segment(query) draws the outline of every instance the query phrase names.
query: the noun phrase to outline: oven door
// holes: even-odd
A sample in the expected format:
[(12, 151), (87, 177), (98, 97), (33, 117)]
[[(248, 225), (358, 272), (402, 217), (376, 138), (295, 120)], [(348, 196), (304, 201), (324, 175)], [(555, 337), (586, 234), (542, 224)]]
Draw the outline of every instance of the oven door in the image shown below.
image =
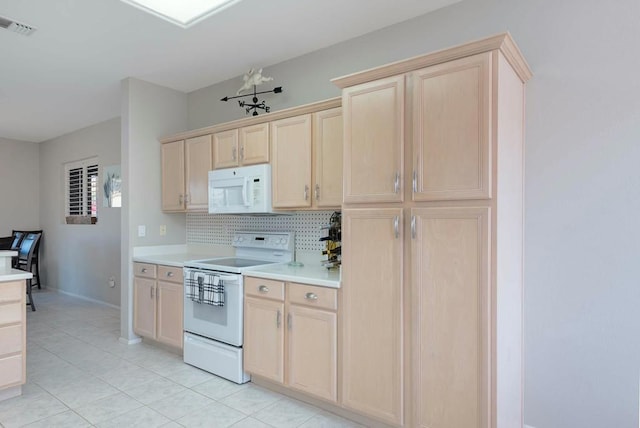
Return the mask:
[[(200, 271), (210, 274), (219, 275), (224, 288), (224, 306), (215, 306), (204, 303), (195, 302), (185, 296), (184, 301), (184, 330), (197, 335), (216, 340), (235, 346), (242, 346), (243, 340), (243, 292), (242, 275), (211, 271)], [(185, 279), (190, 271), (198, 272), (198, 269), (185, 269)]]

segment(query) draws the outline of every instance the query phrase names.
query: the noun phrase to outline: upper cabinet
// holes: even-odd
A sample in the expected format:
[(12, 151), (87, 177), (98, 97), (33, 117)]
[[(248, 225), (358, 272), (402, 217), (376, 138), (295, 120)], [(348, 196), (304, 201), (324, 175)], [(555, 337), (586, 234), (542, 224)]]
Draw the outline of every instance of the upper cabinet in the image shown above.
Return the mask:
[(169, 212), (194, 211), (206, 211), (208, 204), (208, 171), (212, 169), (212, 152), (211, 135), (207, 135), (176, 141), (162, 144), (161, 154), (162, 160), (162, 210)]
[(214, 169), (242, 166), (269, 162), (269, 122), (256, 125), (227, 130), (213, 134)]
[(278, 120), (271, 123), (272, 149), (272, 202), (274, 208), (311, 207), (311, 201), (311, 114)]
[(487, 52), (415, 71), (411, 75), (413, 85), (413, 201), (474, 199), (491, 198), (490, 171), (491, 67), (491, 53)]
[(256, 125), (243, 127), (239, 129), (239, 157), (240, 165), (249, 165), (269, 162), (269, 123), (265, 122)]
[(208, 211), (208, 170), (271, 163), (273, 180), (272, 195), (273, 207), (285, 210), (296, 209), (339, 209), (342, 203), (343, 137), (343, 123), (340, 97), (272, 113), (257, 117), (247, 118), (173, 136), (162, 140), (162, 208), (164, 212)]
[(340, 107), (271, 122), (273, 202), (274, 208), (314, 208), (323, 209), (340, 207), (342, 199), (342, 113)]
[(403, 200), (402, 176), (403, 172), (404, 116), (404, 76), (400, 75), (343, 89), (344, 133), (344, 203), (399, 202)]
[(161, 151), (162, 185), (162, 211), (184, 211), (185, 180), (184, 165), (184, 140), (180, 140), (162, 144)]
[(341, 107), (321, 111), (313, 114), (313, 165), (314, 169), (313, 202), (319, 208), (331, 208), (340, 207), (342, 203), (343, 185), (343, 119)]

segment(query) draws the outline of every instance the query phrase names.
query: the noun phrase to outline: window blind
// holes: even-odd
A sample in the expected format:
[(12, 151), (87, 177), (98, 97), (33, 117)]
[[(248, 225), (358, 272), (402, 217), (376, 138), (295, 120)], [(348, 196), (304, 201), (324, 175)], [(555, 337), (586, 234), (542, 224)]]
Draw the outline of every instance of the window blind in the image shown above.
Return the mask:
[(99, 166), (96, 158), (72, 162), (65, 164), (66, 203), (65, 216), (85, 216), (97, 218), (97, 198), (99, 174)]

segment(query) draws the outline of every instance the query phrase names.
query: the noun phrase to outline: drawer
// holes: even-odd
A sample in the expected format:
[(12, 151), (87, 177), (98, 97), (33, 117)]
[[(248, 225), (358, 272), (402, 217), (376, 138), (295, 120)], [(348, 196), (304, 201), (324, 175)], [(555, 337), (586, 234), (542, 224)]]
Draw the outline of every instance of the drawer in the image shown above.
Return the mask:
[(139, 263), (134, 263), (134, 275), (136, 276), (150, 278), (156, 278), (156, 268), (157, 268), (155, 264)]
[(282, 301), (284, 301), (284, 283), (280, 281), (266, 279), (251, 277), (245, 277), (244, 282), (245, 294), (253, 296), (267, 298)]
[(313, 286), (295, 283), (288, 283), (288, 301), (293, 304), (304, 305), (333, 310), (337, 310), (337, 290), (332, 288)]
[(21, 301), (16, 303), (12, 303), (0, 305), (0, 325), (7, 324), (22, 322), (23, 320), (22, 315), (24, 311), (25, 307)]
[(21, 301), (23, 296), (26, 292), (26, 286), (24, 280), (19, 281), (5, 282), (0, 282), (0, 302), (17, 301)]
[(0, 388), (8, 386), (18, 385), (24, 383), (23, 372), (23, 359), (22, 355), (13, 356), (4, 358), (0, 358)]
[(168, 266), (158, 265), (158, 280), (169, 282), (183, 283), (183, 269), (178, 267), (174, 267)]
[(4, 355), (14, 353), (21, 352), (23, 348), (23, 339), (24, 335), (23, 330), (23, 324), (18, 324), (20, 325), (16, 325), (5, 327), (0, 327), (0, 355)]

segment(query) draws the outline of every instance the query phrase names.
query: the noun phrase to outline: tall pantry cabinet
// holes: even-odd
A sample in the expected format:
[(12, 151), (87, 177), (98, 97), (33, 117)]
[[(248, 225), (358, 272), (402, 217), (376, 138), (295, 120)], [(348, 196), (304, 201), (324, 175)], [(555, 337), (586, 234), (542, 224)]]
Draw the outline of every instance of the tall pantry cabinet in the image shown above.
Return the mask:
[(341, 301), (342, 406), (390, 425), (429, 428), (509, 428), (522, 426), (523, 171), (524, 84), (532, 74), (509, 34), (504, 34), (333, 80), (343, 91), (344, 145), (343, 254)]

